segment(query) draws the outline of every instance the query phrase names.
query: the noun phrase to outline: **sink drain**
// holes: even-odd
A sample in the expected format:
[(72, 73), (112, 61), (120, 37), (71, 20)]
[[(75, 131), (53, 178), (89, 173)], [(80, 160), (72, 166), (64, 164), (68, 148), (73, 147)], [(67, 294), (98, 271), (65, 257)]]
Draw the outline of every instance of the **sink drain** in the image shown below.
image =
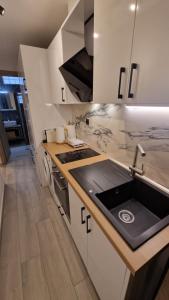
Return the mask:
[(125, 223), (133, 223), (135, 221), (135, 217), (134, 217), (133, 213), (128, 210), (121, 210), (120, 212), (119, 210), (118, 216), (121, 221)]

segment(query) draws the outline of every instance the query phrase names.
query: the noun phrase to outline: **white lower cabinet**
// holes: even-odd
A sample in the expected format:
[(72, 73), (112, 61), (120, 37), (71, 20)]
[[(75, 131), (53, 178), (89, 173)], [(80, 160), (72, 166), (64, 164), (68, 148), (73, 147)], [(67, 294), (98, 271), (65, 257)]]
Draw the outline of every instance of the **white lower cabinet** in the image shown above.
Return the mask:
[(87, 210), (84, 206), (80, 199), (71, 187), (69, 186), (70, 211), (71, 215), (71, 232), (74, 240), (79, 251), (88, 270), (88, 272), (93, 283), (101, 300), (123, 300), (125, 297), (126, 289), (128, 284), (130, 273), (126, 266), (103, 232), (92, 217), (90, 215)]
[(87, 211), (83, 204), (77, 195), (74, 191), (69, 184), (69, 200), (70, 206), (71, 226), (71, 233), (76, 245), (85, 264), (86, 266), (87, 264), (87, 239), (85, 219), (86, 219)]
[(89, 226), (91, 230), (90, 234), (88, 234), (88, 259), (87, 268), (91, 279), (101, 299), (108, 300), (120, 300), (124, 299), (124, 294), (123, 287), (125, 280), (125, 276), (128, 275), (126, 266), (103, 232), (92, 217)]

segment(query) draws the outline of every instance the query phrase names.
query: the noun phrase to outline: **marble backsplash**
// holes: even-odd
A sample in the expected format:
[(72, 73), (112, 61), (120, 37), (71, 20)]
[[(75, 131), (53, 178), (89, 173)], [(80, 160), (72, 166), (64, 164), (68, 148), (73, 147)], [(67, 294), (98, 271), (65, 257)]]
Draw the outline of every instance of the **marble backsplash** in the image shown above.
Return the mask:
[[(132, 164), (136, 144), (140, 143), (146, 152), (146, 158), (139, 158), (139, 166), (144, 162), (145, 171), (145, 175), (159, 183), (169, 188), (169, 108), (155, 107), (127, 107), (122, 105), (100, 104), (77, 105), (73, 106), (73, 119), (76, 124), (77, 136), (101, 151), (109, 154), (113, 158), (127, 165)], [(86, 125), (86, 118), (89, 118), (89, 125)]]

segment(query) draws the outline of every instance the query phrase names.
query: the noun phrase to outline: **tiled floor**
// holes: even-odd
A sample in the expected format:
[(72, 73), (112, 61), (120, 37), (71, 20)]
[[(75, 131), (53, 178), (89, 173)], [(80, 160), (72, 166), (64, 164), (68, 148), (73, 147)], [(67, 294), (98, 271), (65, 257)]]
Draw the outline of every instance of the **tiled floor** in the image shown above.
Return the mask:
[[(10, 161), (6, 168), (6, 186), (4, 207), (1, 245), (0, 256), (0, 299), (5, 300), (69, 300), (76, 299), (87, 300), (98, 299), (94, 288), (90, 280), (72, 239), (54, 203), (48, 190), (40, 187), (28, 148), (20, 148), (12, 151), (12, 156)], [(168, 274), (156, 300), (169, 300), (169, 274)]]

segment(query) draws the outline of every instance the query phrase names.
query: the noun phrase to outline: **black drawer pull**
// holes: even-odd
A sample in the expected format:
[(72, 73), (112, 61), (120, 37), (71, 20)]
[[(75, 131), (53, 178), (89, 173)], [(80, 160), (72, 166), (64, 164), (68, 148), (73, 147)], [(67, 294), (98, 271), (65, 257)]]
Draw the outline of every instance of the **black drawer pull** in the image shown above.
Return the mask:
[(91, 217), (89, 214), (86, 218), (86, 232), (88, 235), (91, 231), (91, 229), (89, 229), (89, 226), (88, 221)]
[(85, 224), (84, 216), (83, 215), (84, 210), (85, 212), (85, 207), (82, 207), (81, 210), (81, 224)]
[(61, 206), (58, 206), (59, 211), (62, 217), (63, 215), (64, 217), (64, 213), (61, 212)]
[(121, 67), (120, 70), (119, 80), (118, 95), (118, 99), (123, 99), (123, 94), (121, 94), (121, 86), (122, 78), (122, 74), (126, 72), (126, 68), (125, 67)]
[(62, 102), (65, 102), (64, 95), (64, 87), (61, 88), (62, 94)]
[(133, 74), (133, 71), (137, 69), (138, 65), (139, 64), (133, 63), (131, 65), (131, 69), (130, 78), (129, 85), (128, 98), (133, 98), (134, 96), (134, 92), (133, 94), (131, 90), (132, 86)]

